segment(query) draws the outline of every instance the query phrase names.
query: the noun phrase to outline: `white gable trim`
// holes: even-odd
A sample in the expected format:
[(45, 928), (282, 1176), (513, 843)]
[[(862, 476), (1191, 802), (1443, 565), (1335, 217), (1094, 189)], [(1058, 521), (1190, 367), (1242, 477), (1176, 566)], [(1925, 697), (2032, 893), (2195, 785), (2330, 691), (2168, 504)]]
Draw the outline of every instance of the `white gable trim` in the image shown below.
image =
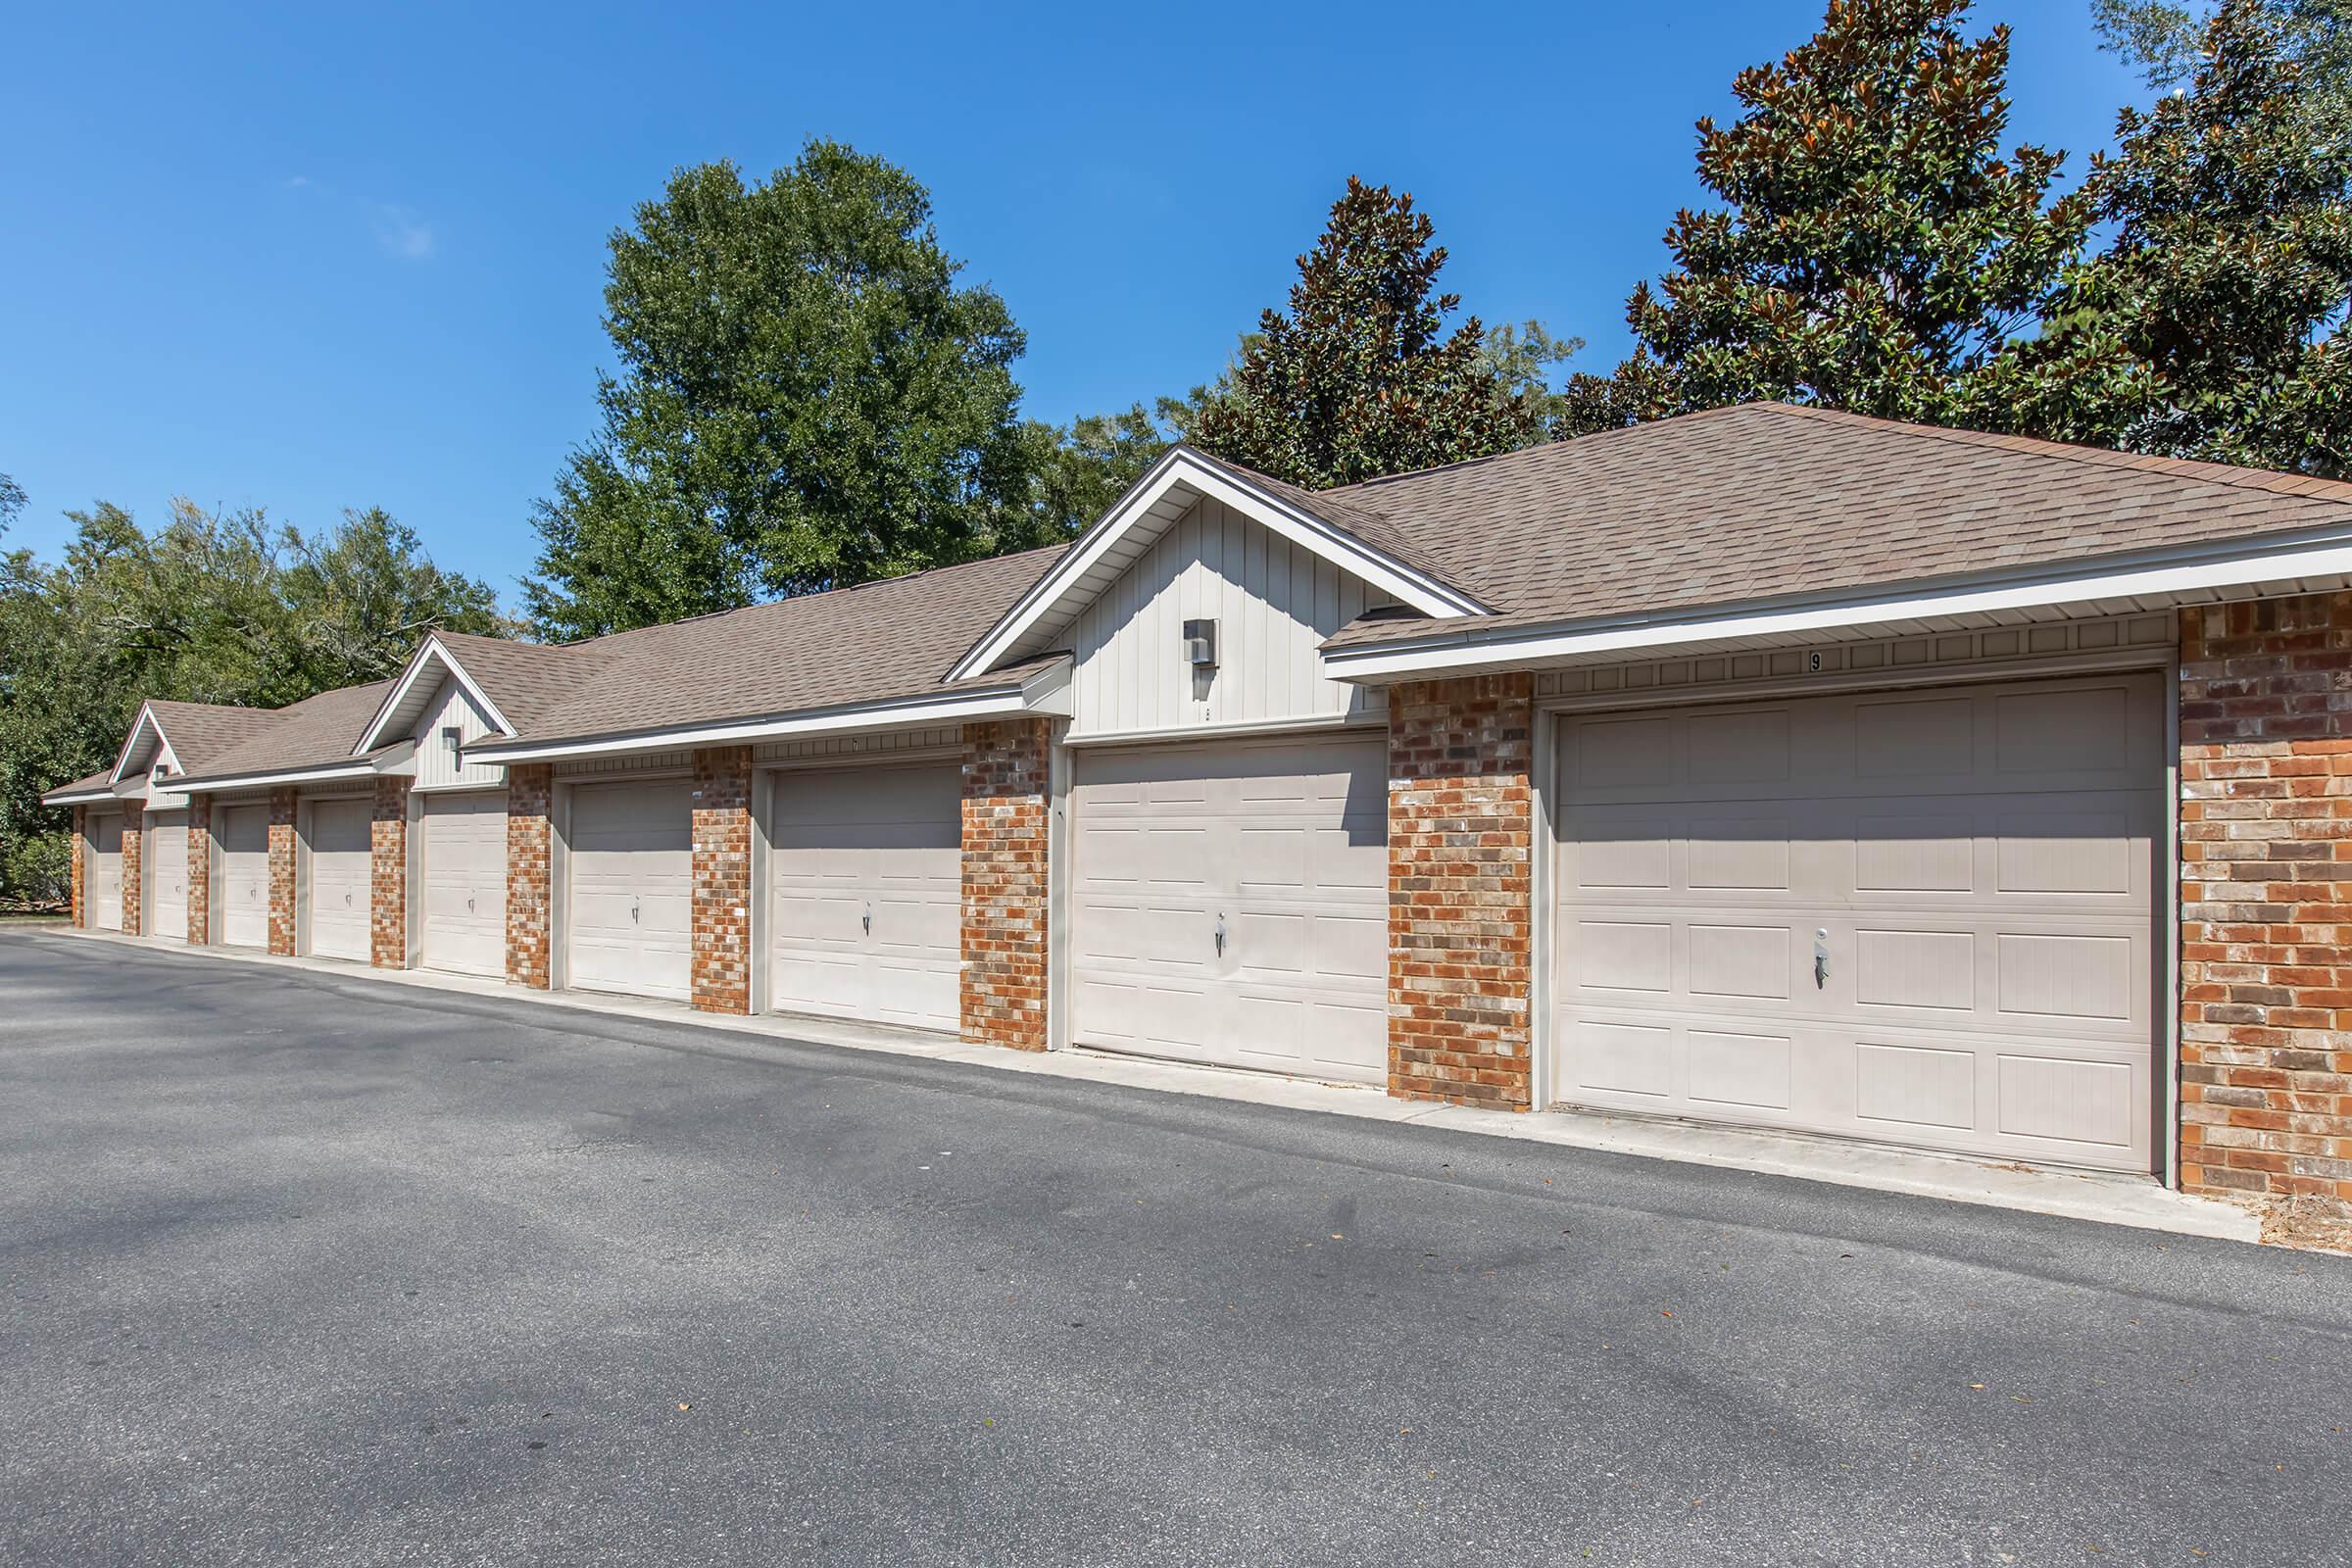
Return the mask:
[(448, 677), (456, 680), (485, 717), (504, 735), (513, 736), (516, 729), (436, 635), (427, 636), (351, 752), (360, 757), (388, 743), (381, 734), (416, 686), (430, 664), (439, 664)]
[(134, 724), (118, 756), (118, 760), (110, 775), (110, 783), (120, 783), (123, 778), (125, 769), (143, 731), (152, 730), (156, 738), (159, 758), (170, 761), (174, 770), (180, 770), (180, 765), (158, 717), (154, 714), (151, 703), (143, 703)]
[(985, 675), (1011, 657), (1026, 635), (1074, 612), (1075, 586), (1175, 491), (1214, 499), (1427, 615), (1448, 617), (1488, 613), (1485, 606), (1180, 446), (1173, 450), (1075, 544), (948, 673), (950, 682)]

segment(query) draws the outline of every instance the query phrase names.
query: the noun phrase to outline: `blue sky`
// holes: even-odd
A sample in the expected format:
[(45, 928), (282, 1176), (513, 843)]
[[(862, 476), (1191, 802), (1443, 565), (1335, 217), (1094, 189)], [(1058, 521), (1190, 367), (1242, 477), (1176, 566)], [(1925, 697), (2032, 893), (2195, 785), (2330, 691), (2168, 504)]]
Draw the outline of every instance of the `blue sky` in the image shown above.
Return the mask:
[[(605, 6), (31, 7), (0, 4), (10, 62), (0, 108), (0, 463), (30, 494), (11, 540), (52, 556), (68, 532), (58, 514), (105, 497), (157, 523), (175, 494), (317, 527), (348, 506), (382, 505), (416, 527), (442, 564), (490, 578), (508, 599), (535, 554), (527, 509), (593, 419), (593, 372), (612, 359), (598, 320), (606, 235), (677, 166), (724, 157), (764, 174), (820, 133), (901, 162), (931, 188), (947, 246), (1005, 296), (1030, 344), (1019, 369), (1029, 414), (1060, 419), (1185, 388), (1213, 374), (1262, 307), (1279, 301), (1348, 173), (1414, 191), (1452, 256), (1445, 280), (1488, 320), (1535, 318), (1592, 341), (1582, 364), (1604, 369), (1624, 351), (1623, 297), (1664, 262), (1660, 236), (1677, 206), (1695, 201), (1691, 121), (1728, 111), (1733, 74), (1799, 42), (1820, 22), (1821, 0), (1669, 0), (1663, 4), (1074, 7), (1060, 17), (968, 4), (641, 9)], [(2086, 0), (1981, 0), (1978, 23), (2013, 24), (2012, 135), (2066, 147), (2076, 171), (2137, 84), (2094, 44)]]

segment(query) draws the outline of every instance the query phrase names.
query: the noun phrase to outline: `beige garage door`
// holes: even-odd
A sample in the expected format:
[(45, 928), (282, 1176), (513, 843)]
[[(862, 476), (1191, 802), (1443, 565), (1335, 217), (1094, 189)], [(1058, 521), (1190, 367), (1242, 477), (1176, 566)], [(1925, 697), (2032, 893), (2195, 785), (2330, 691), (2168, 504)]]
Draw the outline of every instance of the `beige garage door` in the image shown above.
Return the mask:
[(957, 1027), (960, 902), (960, 771), (950, 763), (837, 771), (783, 771), (775, 774), (770, 821), (772, 907), (770, 1004), (776, 1010), (852, 1017), (936, 1030)]
[(363, 799), (316, 801), (310, 806), (310, 952), (317, 956), (367, 961), (370, 956), (370, 912), (372, 802)]
[(120, 812), (89, 815), (85, 820), (88, 862), (89, 924), (97, 929), (121, 931), (122, 924), (122, 845), (125, 819)]
[(188, 892), (187, 813), (184, 809), (149, 812), (150, 837), (147, 863), (153, 870), (144, 872), (152, 917), (150, 928), (158, 936), (184, 941), (187, 931)]
[(1583, 1104), (1784, 1127), (1951, 1151), (2142, 1171), (2152, 1168), (2155, 845), (2162, 839), (2162, 712), (2154, 675), (1563, 718), (1559, 737), (1560, 823), (1553, 1099)]
[(267, 948), (269, 943), (269, 808), (264, 805), (226, 807), (220, 814), (221, 857), (221, 906), (220, 941), (229, 946)]
[(1385, 741), (1344, 738), (1080, 752), (1072, 792), (1072, 1033), (1074, 1041), (1154, 1054), (1374, 1083), (1385, 1077), (1387, 913)]
[(503, 792), (425, 795), (420, 816), (422, 906), (420, 928), (420, 962), (427, 968), (497, 977), (505, 975), (507, 798)]
[(568, 836), (570, 883), (569, 983), (576, 988), (678, 1000), (688, 999), (691, 989), (691, 798), (686, 780), (579, 785), (572, 789)]

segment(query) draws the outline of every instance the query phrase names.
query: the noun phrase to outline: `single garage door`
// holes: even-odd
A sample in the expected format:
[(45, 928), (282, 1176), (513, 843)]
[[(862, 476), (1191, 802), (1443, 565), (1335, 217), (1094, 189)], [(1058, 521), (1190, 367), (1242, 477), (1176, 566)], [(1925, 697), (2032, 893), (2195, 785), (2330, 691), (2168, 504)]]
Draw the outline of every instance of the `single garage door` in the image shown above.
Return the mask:
[(227, 807), (220, 813), (221, 880), (221, 914), (220, 940), (228, 946), (260, 948), (269, 947), (269, 808), (265, 805)]
[(505, 975), (505, 947), (507, 798), (503, 792), (424, 795), (420, 817), (422, 904), (420, 961), (432, 969), (497, 977)]
[(316, 956), (366, 961), (370, 957), (371, 848), (372, 802), (366, 799), (318, 800), (310, 806), (310, 952)]
[(574, 786), (571, 794), (568, 866), (570, 872), (569, 983), (576, 988), (666, 999), (687, 1000), (691, 991), (691, 796), (684, 779)]
[(1188, 1059), (1372, 1082), (1385, 1077), (1387, 1039), (1387, 814), (1385, 740), (1336, 738), (1080, 752), (1072, 791), (1072, 1037), (1082, 1043)]
[(775, 776), (771, 816), (772, 955), (769, 1001), (774, 1009), (851, 1017), (933, 1029), (957, 1027), (960, 910), (960, 771), (955, 763), (840, 771), (784, 771)]
[(2157, 678), (2131, 676), (1562, 719), (1554, 1098), (1582, 1104), (1783, 1127), (1959, 1152), (2143, 1171), (2153, 1166), (2155, 852), (2162, 835), (2162, 711)]
[(88, 921), (96, 929), (120, 931), (122, 927), (122, 905), (123, 883), (122, 853), (124, 819), (119, 811), (90, 815), (85, 822), (89, 862), (87, 869), (89, 905)]
[(184, 809), (149, 812), (150, 846), (145, 864), (153, 869), (142, 874), (149, 887), (149, 904), (152, 910), (151, 930), (159, 936), (185, 941), (187, 930), (188, 895), (188, 846), (187, 813)]

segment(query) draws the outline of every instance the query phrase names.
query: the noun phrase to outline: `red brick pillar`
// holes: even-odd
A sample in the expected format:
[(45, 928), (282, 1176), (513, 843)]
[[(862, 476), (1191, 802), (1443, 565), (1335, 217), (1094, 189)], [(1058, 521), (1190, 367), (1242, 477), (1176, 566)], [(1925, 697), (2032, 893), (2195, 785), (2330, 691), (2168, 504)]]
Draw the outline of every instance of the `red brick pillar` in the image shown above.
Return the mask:
[(212, 863), (211, 802), (209, 797), (197, 796), (190, 798), (187, 820), (187, 942), (191, 945), (208, 945), (212, 939), (210, 920), (210, 887)]
[(292, 786), (271, 789), (269, 800), (268, 859), (269, 891), (269, 951), (275, 956), (293, 956), (296, 950), (297, 858), (296, 819), (298, 797)]
[(506, 971), (508, 982), (543, 991), (551, 988), (552, 887), (551, 766), (545, 763), (509, 765), (506, 872)]
[(87, 807), (77, 805), (72, 808), (72, 821), (70, 889), (71, 922), (74, 928), (87, 928)]
[(2352, 595), (2338, 592), (2183, 612), (2180, 673), (2181, 1085), (2180, 1169), (2183, 1188), (2259, 1197), (2352, 1200), (2352, 712), (2341, 708), (2341, 685), (2352, 666)]
[(701, 749), (694, 754), (692, 854), (691, 963), (693, 1007), (706, 1011), (746, 1015), (751, 1011), (752, 774), (750, 747)]
[(959, 1003), (961, 1036), (968, 1042), (1034, 1051), (1048, 1050), (1049, 804), (1052, 731), (1049, 719), (1024, 718), (964, 725), (961, 822), (961, 954)]
[(410, 779), (406, 777), (378, 777), (374, 782), (370, 844), (370, 961), (373, 966), (404, 970), (410, 962), (408, 906), (409, 861), (408, 847)]
[(1532, 1105), (1531, 1047), (1533, 810), (1531, 675), (1516, 673), (1401, 685), (1390, 691), (1389, 804), (1390, 923), (1389, 1090), (1395, 1096), (1523, 1111)]
[(128, 936), (143, 933), (144, 918), (143, 849), (143, 802), (125, 802), (122, 846), (122, 931)]

